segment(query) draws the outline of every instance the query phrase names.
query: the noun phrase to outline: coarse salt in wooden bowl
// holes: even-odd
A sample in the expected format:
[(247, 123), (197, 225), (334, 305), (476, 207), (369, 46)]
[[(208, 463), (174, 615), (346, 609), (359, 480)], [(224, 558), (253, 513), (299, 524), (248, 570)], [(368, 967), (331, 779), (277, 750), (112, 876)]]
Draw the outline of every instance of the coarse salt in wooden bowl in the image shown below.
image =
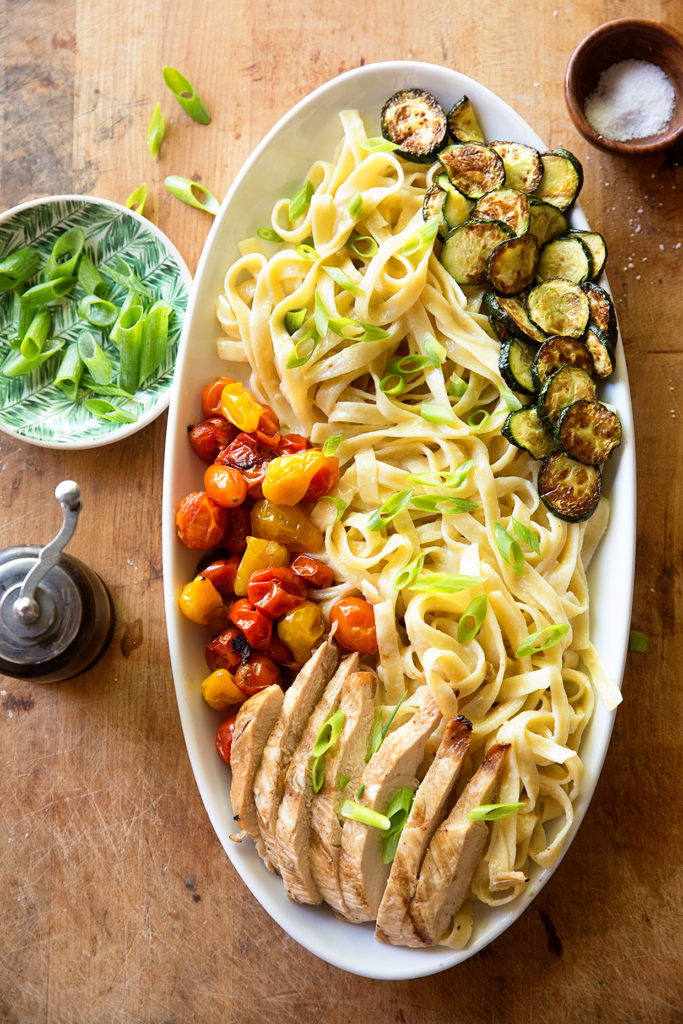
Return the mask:
[[(565, 96), (570, 115), (579, 132), (593, 145), (606, 151), (624, 155), (647, 155), (669, 148), (683, 135), (683, 38), (673, 27), (650, 19), (624, 18), (605, 23), (586, 36), (575, 50), (568, 64), (565, 79)], [(654, 134), (621, 141), (600, 133), (589, 122), (585, 113), (586, 100), (596, 91), (602, 73), (608, 68), (626, 60), (644, 61), (656, 65), (664, 71), (674, 89), (675, 104), (671, 118), (663, 129)]]

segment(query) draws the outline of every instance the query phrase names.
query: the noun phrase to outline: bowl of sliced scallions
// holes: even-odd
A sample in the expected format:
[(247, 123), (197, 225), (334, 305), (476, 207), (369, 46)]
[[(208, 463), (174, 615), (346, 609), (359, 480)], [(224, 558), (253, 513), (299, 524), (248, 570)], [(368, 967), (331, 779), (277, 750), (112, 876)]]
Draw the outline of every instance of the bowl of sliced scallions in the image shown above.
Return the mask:
[(88, 196), (65, 195), (38, 199), (15, 207), (0, 216), (0, 430), (28, 442), (52, 448), (87, 449), (118, 441), (147, 425), (168, 406), (176, 354), (192, 278), (179, 252), (155, 226), (132, 210), (110, 201)]

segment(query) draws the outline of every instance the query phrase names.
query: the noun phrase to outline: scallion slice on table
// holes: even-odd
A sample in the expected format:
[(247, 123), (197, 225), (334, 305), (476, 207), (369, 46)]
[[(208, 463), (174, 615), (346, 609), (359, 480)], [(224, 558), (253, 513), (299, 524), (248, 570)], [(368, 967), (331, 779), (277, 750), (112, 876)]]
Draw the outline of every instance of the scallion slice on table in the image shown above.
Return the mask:
[(469, 811), (467, 815), (468, 819), (472, 821), (488, 821), (497, 820), (515, 813), (520, 810), (525, 806), (524, 802), (511, 802), (505, 803), (482, 805)]
[(465, 610), (459, 621), (457, 631), (457, 638), (459, 643), (466, 644), (472, 641), (477, 635), (485, 620), (487, 612), (487, 599), (486, 595), (479, 595), (472, 600)]
[(53, 280), (42, 282), (33, 286), (22, 294), (22, 303), (27, 306), (38, 306), (48, 304), (59, 300), (69, 294), (76, 287), (77, 277), (58, 277)]
[(112, 382), (113, 370), (109, 357), (100, 346), (91, 332), (83, 330), (77, 339), (78, 353), (94, 382), (98, 385), (107, 386)]
[(541, 651), (549, 649), (559, 643), (567, 634), (570, 626), (566, 623), (559, 624), (553, 624), (531, 634), (522, 642), (515, 653), (515, 658), (520, 658), (530, 656)]
[(206, 186), (187, 178), (180, 176), (173, 175), (165, 177), (165, 185), (169, 192), (176, 198), (188, 205), (208, 213), (214, 217), (220, 209), (219, 201), (215, 196)]
[(165, 124), (160, 103), (157, 102), (153, 111), (148, 128), (147, 139), (149, 151), (153, 160), (157, 156), (165, 134)]
[(211, 117), (208, 109), (196, 92), (194, 88), (187, 78), (173, 66), (167, 66), (163, 68), (164, 82), (173, 94), (184, 111), (194, 120), (201, 124), (210, 124)]
[(649, 645), (648, 636), (636, 630), (630, 630), (630, 650), (635, 652), (644, 653), (648, 652)]
[(146, 201), (148, 189), (146, 183), (141, 183), (129, 196), (126, 201), (126, 207), (132, 210), (142, 216), (144, 215), (144, 206)]
[(38, 309), (34, 314), (19, 346), (19, 351), (28, 360), (33, 360), (39, 356), (45, 343), (50, 329), (51, 321), (50, 313), (45, 309)]
[(140, 387), (161, 365), (165, 357), (167, 348), (169, 319), (172, 311), (170, 305), (164, 300), (160, 300), (152, 305), (145, 315), (142, 326), (142, 344), (140, 360), (139, 385)]
[(82, 228), (75, 226), (66, 231), (57, 238), (47, 262), (44, 272), (44, 277), (49, 281), (58, 278), (68, 278), (75, 277), (79, 260), (81, 256), (85, 242), (85, 233)]
[(39, 253), (27, 247), (13, 251), (0, 262), (0, 293), (17, 287), (36, 273), (40, 269), (41, 259)]
[(78, 392), (79, 384), (84, 368), (84, 364), (78, 352), (78, 343), (74, 341), (69, 344), (64, 352), (54, 383), (65, 395), (70, 401), (75, 402)]

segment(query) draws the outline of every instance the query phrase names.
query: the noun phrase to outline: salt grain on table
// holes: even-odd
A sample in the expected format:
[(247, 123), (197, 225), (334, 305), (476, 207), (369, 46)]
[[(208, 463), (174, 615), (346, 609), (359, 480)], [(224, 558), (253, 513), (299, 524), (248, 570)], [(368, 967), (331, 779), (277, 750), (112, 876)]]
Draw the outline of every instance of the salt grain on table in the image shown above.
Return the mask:
[(663, 130), (671, 120), (675, 104), (675, 93), (671, 81), (659, 66), (643, 60), (628, 59), (612, 65), (602, 72), (596, 89), (586, 100), (584, 108), (585, 116), (595, 131), (608, 138), (618, 141), (624, 141), (651, 136)]

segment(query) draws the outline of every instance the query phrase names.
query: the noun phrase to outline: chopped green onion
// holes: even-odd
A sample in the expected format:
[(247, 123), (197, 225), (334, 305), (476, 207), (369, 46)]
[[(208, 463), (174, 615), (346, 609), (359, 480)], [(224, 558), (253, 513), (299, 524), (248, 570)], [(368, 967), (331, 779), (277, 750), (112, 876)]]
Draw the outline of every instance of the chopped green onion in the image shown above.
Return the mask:
[(453, 424), (453, 414), (450, 408), (446, 408), (436, 403), (425, 402), (420, 405), (420, 414), (426, 421), (439, 424)]
[(457, 631), (457, 638), (460, 644), (466, 644), (472, 641), (477, 635), (484, 622), (487, 612), (487, 599), (486, 595), (481, 595), (474, 598), (468, 605), (459, 621)]
[(454, 472), (442, 471), (436, 471), (417, 474), (409, 474), (407, 478), (408, 482), (423, 485), (429, 485), (444, 486), (456, 488), (462, 486), (474, 464), (470, 459), (460, 464)]
[(467, 390), (467, 384), (458, 374), (454, 372), (449, 379), (447, 386), (447, 393), (449, 397), (461, 398)]
[(357, 191), (348, 205), (347, 208), (349, 215), (355, 220), (357, 219), (363, 207), (363, 196)]
[(144, 213), (144, 207), (147, 196), (147, 184), (143, 183), (134, 190), (129, 196), (126, 201), (126, 207), (136, 212), (142, 217)]
[(512, 516), (511, 521), (513, 531), (519, 540), (528, 546), (538, 555), (540, 555), (540, 547), (537, 535), (529, 528)]
[(376, 325), (366, 322), (360, 321), (358, 322), (363, 332), (353, 340), (367, 343), (388, 338), (390, 334), (386, 330)]
[(72, 402), (76, 401), (80, 379), (84, 369), (84, 365), (79, 355), (77, 342), (72, 342), (66, 347), (54, 383)]
[(420, 251), (427, 247), (432, 245), (438, 232), (439, 224), (439, 217), (433, 217), (424, 223), (418, 230), (408, 237), (399, 251), (399, 254), (408, 256)]
[(83, 330), (79, 335), (77, 342), (79, 356), (85, 365), (93, 380), (97, 385), (106, 386), (110, 384), (113, 376), (113, 370), (109, 357), (100, 346), (91, 332)]
[[(366, 763), (370, 761), (371, 757), (378, 751), (387, 735), (390, 727), (398, 711), (408, 695), (407, 689), (394, 707), (386, 723), (382, 726), (382, 712), (379, 708), (376, 714), (368, 752), (365, 759)], [(362, 792), (359, 790), (359, 797)]]
[(306, 317), (306, 310), (304, 307), (288, 311), (285, 316), (285, 327), (288, 333), (291, 335), (302, 326)]
[(294, 223), (305, 215), (309, 209), (314, 191), (313, 185), (311, 181), (307, 180), (301, 188), (289, 202), (288, 211), (288, 215), (290, 223)]
[(81, 299), (78, 305), (78, 313), (92, 325), (102, 329), (112, 326), (116, 321), (119, 314), (119, 309), (111, 302), (100, 298), (96, 295), (92, 294), (86, 296)]
[(138, 388), (162, 365), (166, 355), (168, 340), (168, 327), (172, 309), (170, 305), (164, 300), (159, 300), (149, 308), (145, 315), (142, 326), (142, 334), (139, 379)]
[(384, 838), (382, 844), (382, 860), (384, 864), (390, 864), (394, 859), (400, 837), (410, 814), (415, 796), (411, 787), (407, 786), (397, 792), (389, 803), (386, 814), (391, 823), (388, 834)]
[(407, 489), (392, 495), (383, 502), (378, 509), (371, 514), (368, 520), (368, 529), (372, 532), (376, 532), (385, 528), (387, 524), (393, 520), (409, 503), (413, 495), (413, 489)]
[(348, 784), (350, 780), (349, 776), (342, 772), (341, 771), (339, 778), (339, 784), (338, 782), (340, 792), (344, 790)]
[(97, 269), (87, 252), (83, 252), (81, 258), (78, 268), (78, 283), (87, 295), (95, 295), (100, 298), (106, 294), (107, 288), (107, 284)]
[(121, 388), (113, 384), (99, 384), (94, 381), (85, 380), (81, 379), (81, 386), (82, 386), (98, 395), (105, 395), (115, 397), (121, 397), (131, 402), (139, 404), (141, 400), (132, 396)]
[(140, 296), (150, 299), (154, 299), (154, 294), (121, 258), (117, 259), (117, 268), (102, 266), (103, 272), (116, 283), (125, 289), (130, 293), (136, 293), (133, 297), (135, 299)]
[(20, 376), (33, 371), (62, 349), (64, 345), (64, 338), (54, 338), (46, 343), (38, 356), (34, 359), (27, 359), (18, 351), (12, 351), (3, 364), (1, 372), (6, 376), (11, 377)]
[(22, 297), (17, 290), (12, 294), (12, 324), (16, 337), (10, 341), (13, 348), (18, 348), (20, 343), (29, 327), (34, 315), (35, 308), (22, 302)]
[(300, 243), (294, 250), (299, 257), (309, 262), (315, 262), (319, 257), (319, 255), (315, 249), (309, 243)]
[(42, 309), (35, 312), (20, 344), (19, 349), (22, 355), (29, 360), (33, 360), (39, 356), (43, 348), (49, 332), (51, 324), (51, 319), (50, 314), (46, 309)]
[(503, 388), (499, 388), (500, 396), (509, 411), (515, 411), (523, 408), (522, 403), (517, 396), (507, 389)]
[(336, 433), (327, 438), (322, 447), (322, 453), (326, 456), (331, 456), (335, 454), (344, 439), (344, 433)]
[(381, 379), (379, 385), (380, 391), (386, 394), (393, 395), (401, 394), (405, 389), (408, 382), (406, 377), (399, 373), (390, 373)]
[(412, 589), (422, 592), (443, 593), (457, 593), (468, 589), (474, 586), (485, 583), (483, 577), (441, 573), (429, 573), (417, 578), (412, 585)]
[(368, 826), (376, 828), (382, 831), (387, 831), (391, 825), (389, 818), (382, 814), (369, 808), (352, 801), (347, 800), (342, 805), (340, 812), (341, 816), (345, 818), (357, 821)]
[(524, 557), (521, 549), (519, 545), (507, 532), (500, 522), (494, 522), (494, 536), (498, 550), (503, 558), (514, 570), (518, 576), (522, 576), (524, 571)]
[(30, 248), (26, 247), (13, 251), (0, 262), (0, 292), (7, 291), (16, 287), (31, 277), (39, 270), (41, 263), (40, 254)]
[(381, 137), (369, 137), (361, 142), (361, 147), (370, 153), (391, 152), (400, 148), (398, 145)]
[(345, 273), (340, 268), (324, 266), (323, 269), (342, 289), (357, 294), (365, 294), (362, 288)]
[(317, 757), (326, 753), (338, 740), (344, 725), (346, 717), (344, 710), (339, 708), (327, 718), (321, 727), (314, 742), (311, 752), (312, 757)]
[(171, 66), (167, 66), (163, 68), (164, 82), (175, 97), (184, 111), (194, 120), (202, 124), (209, 124), (211, 119), (208, 109), (204, 103), (197, 94), (194, 88), (186, 77), (176, 69)]
[(148, 128), (147, 139), (148, 147), (153, 160), (157, 156), (165, 134), (165, 124), (161, 109), (161, 104), (157, 102), (153, 111)]
[(85, 241), (85, 231), (80, 227), (76, 226), (67, 230), (57, 238), (47, 262), (44, 272), (45, 279), (49, 281), (58, 278), (71, 278), (76, 275), (77, 265), (82, 252)]
[(328, 323), (329, 329), (339, 336), (348, 340), (358, 341), (363, 333), (363, 329), (358, 321), (347, 317), (337, 317), (329, 319)]
[(565, 637), (569, 630), (569, 626), (566, 622), (559, 624), (553, 624), (531, 634), (524, 640), (515, 653), (515, 658), (520, 658), (529, 656), (533, 654), (553, 647)]
[(61, 299), (73, 290), (77, 282), (77, 277), (58, 277), (58, 278), (35, 285), (24, 292), (21, 298), (22, 303), (28, 306), (44, 305)]
[(329, 319), (329, 314), (319, 291), (316, 288), (314, 302), (314, 319), (316, 329), (320, 337), (324, 337), (327, 331)]
[(478, 503), (467, 499), (437, 494), (416, 495), (412, 500), (412, 506), (421, 511), (432, 513), (439, 513), (443, 515), (461, 514), (473, 511), (479, 507)]
[(479, 430), (483, 429), (487, 426), (490, 419), (490, 415), (485, 409), (479, 409), (473, 411), (468, 418), (467, 422), (472, 430)]
[(353, 235), (347, 243), (347, 247), (356, 255), (363, 259), (368, 258), (372, 258), (378, 251), (379, 247), (375, 239), (370, 236)]
[(420, 371), (431, 365), (431, 360), (428, 355), (414, 354), (410, 354), (405, 356), (392, 359), (387, 365), (387, 370), (391, 373), (408, 374)]
[(482, 805), (473, 809), (467, 813), (468, 819), (472, 821), (490, 821), (500, 819), (515, 813), (520, 810), (525, 806), (524, 802), (512, 802), (508, 803)]
[(444, 362), (447, 357), (447, 350), (436, 339), (431, 336), (427, 336), (423, 343), (423, 348), (426, 355), (433, 366), (437, 368)]
[(308, 331), (297, 341), (293, 345), (292, 350), (285, 364), (286, 369), (296, 369), (308, 363), (312, 357), (318, 345), (319, 337), (316, 330), (313, 328)]
[(398, 574), (394, 578), (392, 582), (393, 587), (397, 590), (409, 589), (423, 567), (426, 555), (425, 552), (421, 552), (410, 560)]
[(259, 227), (256, 233), (259, 238), (269, 241), (281, 243), (283, 239), (276, 231), (270, 227)]
[(334, 519), (330, 525), (335, 525), (338, 523), (348, 506), (348, 503), (342, 499), (331, 495), (326, 495), (318, 500), (322, 501), (326, 500), (331, 502), (337, 510), (337, 513)]
[(630, 630), (630, 650), (636, 652), (644, 653), (648, 651), (649, 645), (648, 636), (635, 630)]
[(165, 180), (165, 186), (172, 195), (189, 206), (202, 210), (214, 216), (219, 212), (220, 206), (219, 202), (213, 193), (205, 186), (190, 179), (180, 176), (168, 176)]
[(117, 323), (117, 327), (120, 351), (119, 384), (122, 388), (132, 394), (138, 390), (140, 371), (144, 312), (142, 306), (135, 304), (123, 312)]
[(105, 399), (95, 398), (84, 400), (83, 404), (86, 409), (98, 418), (111, 422), (124, 423), (134, 423), (137, 417), (136, 414), (124, 409), (120, 406)]
[(362, 796), (365, 789), (365, 785), (362, 781), (357, 792), (357, 797), (359, 800)]

